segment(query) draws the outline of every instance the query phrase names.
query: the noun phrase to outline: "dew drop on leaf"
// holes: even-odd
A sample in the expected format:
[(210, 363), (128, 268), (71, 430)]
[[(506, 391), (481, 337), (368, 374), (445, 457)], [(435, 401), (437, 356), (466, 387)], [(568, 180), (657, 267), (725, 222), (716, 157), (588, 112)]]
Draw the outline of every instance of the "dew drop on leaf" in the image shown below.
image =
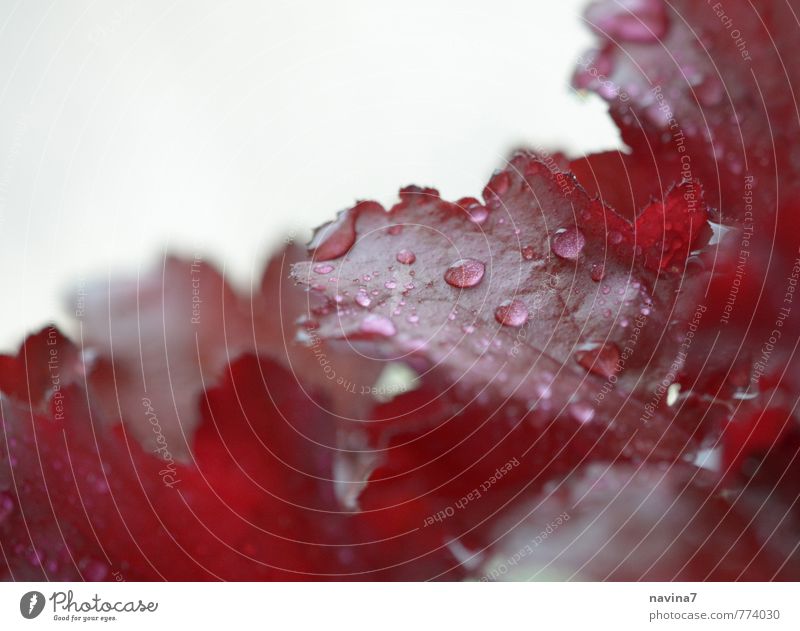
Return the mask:
[(533, 260), (535, 255), (534, 250), (532, 246), (524, 246), (521, 251), (522, 257), (526, 260)]
[(526, 305), (519, 299), (503, 301), (495, 311), (495, 319), (501, 324), (505, 326), (515, 327), (519, 327), (527, 322), (529, 315)]
[(457, 261), (450, 266), (446, 271), (444, 275), (445, 281), (450, 285), (457, 288), (468, 288), (473, 287), (480, 283), (485, 273), (485, 266), (483, 262), (470, 258), (465, 258)]
[(558, 230), (553, 237), (551, 247), (554, 254), (560, 258), (568, 260), (576, 260), (580, 255), (585, 245), (586, 241), (582, 232), (577, 227), (571, 227)]
[(416, 257), (415, 253), (407, 249), (403, 249), (396, 253), (396, 260), (400, 263), (406, 265), (411, 265), (416, 261)]

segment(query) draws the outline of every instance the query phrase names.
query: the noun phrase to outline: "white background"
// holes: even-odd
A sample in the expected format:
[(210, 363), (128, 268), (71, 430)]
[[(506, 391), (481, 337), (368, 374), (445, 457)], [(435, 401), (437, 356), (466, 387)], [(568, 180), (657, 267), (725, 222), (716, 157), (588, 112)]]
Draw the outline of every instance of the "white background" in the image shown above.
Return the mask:
[(237, 284), (247, 286), (251, 273), (257, 274), (271, 246), (293, 228), (304, 239), (307, 231), (359, 197), (391, 203), (400, 185), (436, 185), (447, 199), (479, 195), (491, 172), (515, 145), (558, 147), (580, 152), (617, 146), (618, 137), (600, 100), (574, 94), (568, 83), (576, 58), (593, 40), (579, 16), (584, 0), (502, 0), (369, 2), (251, 1), (224, 2), (0, 0), (0, 353), (16, 347), (24, 333), (53, 320), (72, 331), (64, 297), (81, 282), (146, 271), (167, 251), (202, 255), (218, 263)]
[[(5, 629), (49, 629), (166, 630), (191, 629), (206, 630), (287, 630), (404, 631), (521, 629), (525, 631), (543, 629), (556, 630), (577, 629), (627, 631), (654, 629), (735, 631), (749, 629), (796, 630), (800, 621), (797, 612), (797, 585), (788, 583), (552, 583), (393, 583), (383, 584), (367, 583), (270, 583), (106, 583), (97, 585), (41, 584), (0, 584), (0, 625)], [(159, 602), (157, 611), (149, 614), (120, 614), (115, 622), (55, 622), (51, 601), (36, 620), (23, 620), (19, 610), (20, 596), (35, 588), (48, 599), (54, 591), (74, 590), (74, 602), (90, 601), (95, 595), (108, 602)], [(780, 609), (779, 620), (664, 620), (650, 622), (650, 613), (665, 612), (720, 614), (740, 609)], [(696, 591), (695, 603), (652, 604), (649, 596), (683, 595)]]

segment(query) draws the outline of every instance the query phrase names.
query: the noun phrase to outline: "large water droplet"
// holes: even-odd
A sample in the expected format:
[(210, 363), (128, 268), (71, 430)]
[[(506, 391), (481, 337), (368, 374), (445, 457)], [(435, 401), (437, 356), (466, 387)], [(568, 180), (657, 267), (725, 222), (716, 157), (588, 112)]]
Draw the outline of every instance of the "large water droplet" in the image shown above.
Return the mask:
[(398, 263), (402, 263), (404, 265), (410, 265), (414, 263), (417, 259), (417, 255), (410, 250), (403, 249), (399, 251), (395, 257)]
[(360, 328), (362, 333), (377, 335), (386, 337), (390, 337), (396, 334), (396, 328), (394, 324), (389, 318), (376, 314), (370, 314), (362, 320)]
[(505, 326), (515, 327), (519, 327), (527, 322), (529, 315), (526, 305), (519, 299), (503, 301), (495, 311), (495, 319), (501, 324)]
[(470, 205), (466, 209), (469, 215), (470, 220), (474, 223), (479, 225), (484, 223), (488, 217), (489, 213), (487, 209), (482, 205), (476, 201), (476, 202)]
[(466, 288), (473, 287), (480, 283), (485, 273), (485, 266), (483, 262), (470, 258), (465, 258), (457, 261), (450, 266), (446, 271), (444, 275), (445, 281), (450, 285), (457, 288)]
[(576, 362), (589, 372), (595, 374), (604, 378), (609, 379), (616, 373), (618, 364), (620, 357), (620, 351), (616, 344), (612, 342), (590, 344), (586, 350), (581, 350), (575, 353)]
[(563, 228), (557, 231), (554, 235), (552, 239), (551, 249), (555, 255), (563, 259), (570, 260), (576, 260), (579, 256), (585, 245), (586, 241), (584, 235), (578, 228), (574, 227)]

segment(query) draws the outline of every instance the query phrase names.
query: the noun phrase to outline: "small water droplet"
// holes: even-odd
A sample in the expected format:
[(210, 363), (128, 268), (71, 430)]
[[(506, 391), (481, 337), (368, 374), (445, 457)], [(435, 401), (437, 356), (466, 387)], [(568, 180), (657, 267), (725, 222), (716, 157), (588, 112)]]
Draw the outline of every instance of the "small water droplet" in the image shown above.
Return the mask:
[(407, 249), (403, 249), (396, 253), (396, 260), (400, 263), (406, 265), (411, 265), (416, 261), (416, 257), (415, 253)]
[(371, 300), (367, 294), (363, 292), (361, 292), (356, 295), (355, 299), (356, 303), (365, 308), (369, 307), (371, 303)]
[(396, 334), (396, 328), (394, 324), (389, 318), (376, 314), (370, 314), (362, 320), (360, 328), (363, 333), (379, 335), (386, 337), (390, 337)]
[(623, 239), (622, 234), (616, 231), (611, 231), (608, 235), (608, 239), (611, 244), (616, 245), (620, 244)]
[(396, 288), (397, 286), (397, 282), (393, 280), (388, 280), (384, 283), (384, 287), (391, 290)]
[(594, 264), (591, 269), (591, 277), (593, 281), (598, 282), (604, 279), (605, 275), (605, 269), (603, 264)]
[(525, 260), (533, 260), (535, 254), (533, 246), (526, 246), (522, 248), (521, 253)]
[(315, 265), (313, 269), (315, 273), (320, 274), (328, 274), (333, 271), (334, 267), (329, 264), (324, 263)]
[(418, 323), (419, 321), (419, 316), (415, 314), (412, 314), (407, 317), (408, 322), (413, 323)]
[(495, 319), (501, 324), (505, 326), (515, 327), (519, 327), (527, 322), (529, 315), (527, 307), (521, 300), (515, 299), (504, 301), (495, 309)]
[(582, 251), (586, 242), (583, 234), (578, 228), (574, 227), (563, 228), (557, 231), (552, 239), (551, 249), (555, 255), (563, 259), (570, 260), (576, 260)]
[(457, 261), (450, 266), (446, 271), (444, 275), (445, 281), (450, 285), (457, 288), (468, 288), (473, 287), (480, 283), (485, 273), (485, 265), (480, 261), (470, 258), (465, 258)]

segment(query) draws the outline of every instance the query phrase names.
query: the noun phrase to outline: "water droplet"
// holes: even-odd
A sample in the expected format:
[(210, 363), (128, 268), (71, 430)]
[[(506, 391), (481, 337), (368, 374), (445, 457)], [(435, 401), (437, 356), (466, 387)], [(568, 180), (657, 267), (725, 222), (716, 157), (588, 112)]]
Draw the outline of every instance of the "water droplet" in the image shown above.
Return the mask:
[(396, 281), (392, 280), (388, 280), (384, 283), (384, 287), (391, 290), (396, 288), (397, 284)]
[(589, 372), (595, 374), (604, 378), (609, 379), (616, 373), (620, 355), (619, 347), (612, 342), (591, 344), (588, 349), (579, 351), (575, 353), (575, 358), (579, 365)]
[(365, 308), (369, 307), (371, 303), (371, 300), (367, 294), (363, 292), (359, 292), (355, 298), (356, 303)]
[(611, 290), (609, 286), (606, 285), (602, 287), (601, 291), (603, 295), (607, 295), (610, 294)]
[(411, 265), (416, 261), (416, 257), (415, 253), (407, 249), (403, 249), (396, 253), (396, 260), (400, 263), (406, 265)]
[(533, 246), (526, 246), (522, 248), (521, 253), (525, 260), (533, 260), (535, 254)]
[(594, 264), (591, 269), (591, 277), (593, 281), (598, 282), (604, 279), (605, 275), (605, 269), (603, 264)]
[(608, 238), (609, 242), (614, 245), (617, 245), (621, 243), (623, 239), (622, 234), (616, 231), (609, 232)]
[(555, 255), (563, 259), (570, 260), (576, 260), (579, 256), (584, 247), (586, 242), (583, 233), (576, 227), (558, 229), (552, 239), (551, 249)]
[(519, 327), (527, 322), (529, 315), (526, 305), (519, 299), (503, 301), (495, 311), (495, 319), (501, 324), (505, 326), (515, 327)]
[(386, 337), (390, 337), (396, 334), (396, 328), (394, 324), (389, 318), (376, 314), (370, 314), (362, 320), (360, 328), (363, 333), (378, 335)]
[(477, 202), (467, 207), (467, 211), (469, 215), (470, 220), (474, 223), (479, 225), (484, 223), (488, 217), (489, 213), (485, 207)]
[(315, 265), (313, 269), (315, 273), (320, 274), (328, 274), (333, 271), (334, 267), (332, 265), (323, 263), (324, 264), (319, 264)]
[(416, 323), (419, 322), (419, 316), (415, 314), (412, 314), (407, 317), (408, 322), (412, 323)]
[(446, 271), (444, 275), (445, 281), (450, 285), (457, 288), (466, 288), (473, 287), (480, 283), (485, 273), (485, 265), (480, 261), (470, 258), (465, 258), (457, 261), (450, 266)]

